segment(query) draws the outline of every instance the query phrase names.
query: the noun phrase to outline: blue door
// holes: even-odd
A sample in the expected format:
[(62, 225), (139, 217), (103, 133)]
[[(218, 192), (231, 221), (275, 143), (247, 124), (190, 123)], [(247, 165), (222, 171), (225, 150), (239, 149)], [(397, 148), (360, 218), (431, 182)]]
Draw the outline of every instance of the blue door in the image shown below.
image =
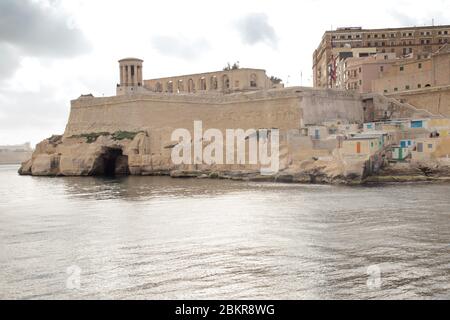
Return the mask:
[(420, 121), (411, 121), (411, 128), (422, 128), (423, 126), (423, 121), (419, 120)]

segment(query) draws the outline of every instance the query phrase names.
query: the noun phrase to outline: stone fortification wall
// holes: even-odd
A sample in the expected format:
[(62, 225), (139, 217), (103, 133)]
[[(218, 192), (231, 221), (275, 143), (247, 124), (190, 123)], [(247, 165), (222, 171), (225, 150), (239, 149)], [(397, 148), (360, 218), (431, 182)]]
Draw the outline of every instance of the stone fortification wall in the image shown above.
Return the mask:
[(102, 98), (83, 98), (72, 101), (71, 112), (64, 136), (68, 137), (81, 134), (96, 132), (137, 131), (167, 128), (183, 128), (192, 129), (194, 120), (202, 120), (205, 128), (216, 128), (220, 129), (231, 128), (267, 128), (294, 129), (304, 125), (320, 123), (329, 119), (345, 119), (351, 122), (361, 122), (363, 118), (362, 102), (359, 95), (335, 90), (316, 90), (297, 87), (293, 88), (224, 95), (218, 94), (140, 94)]

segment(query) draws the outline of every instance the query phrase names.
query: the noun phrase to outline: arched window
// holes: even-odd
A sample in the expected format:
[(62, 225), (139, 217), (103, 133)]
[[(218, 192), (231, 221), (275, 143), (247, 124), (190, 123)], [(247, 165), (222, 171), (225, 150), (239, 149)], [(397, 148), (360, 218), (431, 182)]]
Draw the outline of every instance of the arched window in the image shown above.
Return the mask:
[(206, 79), (205, 77), (201, 77), (199, 81), (199, 90), (206, 90)]
[(257, 78), (256, 74), (252, 73), (254, 74), (251, 74), (250, 79), (250, 87), (257, 87)]
[(223, 75), (222, 80), (222, 88), (225, 89), (229, 89), (230, 87), (230, 81), (228, 76), (227, 75)]
[(173, 81), (168, 81), (167, 84), (167, 90), (169, 93), (173, 93)]
[(161, 92), (163, 91), (162, 84), (159, 82), (157, 82), (155, 86), (155, 91), (157, 92)]
[(178, 80), (177, 82), (177, 86), (178, 92), (183, 92), (184, 90), (184, 85), (183, 80)]
[(216, 76), (212, 76), (210, 80), (210, 86), (212, 90), (217, 90), (218, 88), (218, 83), (217, 78)]
[(189, 93), (193, 93), (195, 90), (195, 85), (193, 80), (192, 78), (188, 80), (188, 91)]
[(426, 84), (425, 87), (431, 87), (431, 85), (430, 84)]

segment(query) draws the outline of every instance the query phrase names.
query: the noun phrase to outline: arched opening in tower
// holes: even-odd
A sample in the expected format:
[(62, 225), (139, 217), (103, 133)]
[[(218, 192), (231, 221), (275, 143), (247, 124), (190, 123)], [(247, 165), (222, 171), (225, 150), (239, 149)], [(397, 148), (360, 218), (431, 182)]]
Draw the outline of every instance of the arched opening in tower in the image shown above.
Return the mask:
[(129, 175), (128, 159), (128, 155), (123, 155), (122, 149), (118, 148), (108, 147), (104, 147), (102, 152), (96, 160), (93, 168), (92, 175), (101, 176), (112, 176)]

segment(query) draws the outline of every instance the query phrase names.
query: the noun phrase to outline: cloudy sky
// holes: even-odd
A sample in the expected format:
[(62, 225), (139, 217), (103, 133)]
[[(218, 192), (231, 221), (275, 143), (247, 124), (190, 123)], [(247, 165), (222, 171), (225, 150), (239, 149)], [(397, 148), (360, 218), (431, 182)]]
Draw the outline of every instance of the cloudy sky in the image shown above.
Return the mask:
[(312, 54), (325, 31), (340, 26), (361, 26), (367, 28), (396, 27), (431, 24), (433, 17), (435, 24), (450, 24), (450, 1), (444, 0), (411, 1), (378, 0), (373, 8), (365, 1), (336, 1), (314, 0), (297, 1), (270, 0), (208, 1), (186, 0), (157, 1), (139, 0), (0, 0), (0, 145), (22, 143), (29, 140), (34, 144), (51, 135), (63, 133), (70, 109), (70, 100), (88, 92), (98, 96), (115, 95), (115, 86), (118, 81), (118, 58), (134, 56), (144, 59), (144, 77), (149, 78), (220, 70), (229, 62), (239, 61), (242, 67), (265, 68), (268, 74), (282, 78), (287, 85), (312, 85)]

